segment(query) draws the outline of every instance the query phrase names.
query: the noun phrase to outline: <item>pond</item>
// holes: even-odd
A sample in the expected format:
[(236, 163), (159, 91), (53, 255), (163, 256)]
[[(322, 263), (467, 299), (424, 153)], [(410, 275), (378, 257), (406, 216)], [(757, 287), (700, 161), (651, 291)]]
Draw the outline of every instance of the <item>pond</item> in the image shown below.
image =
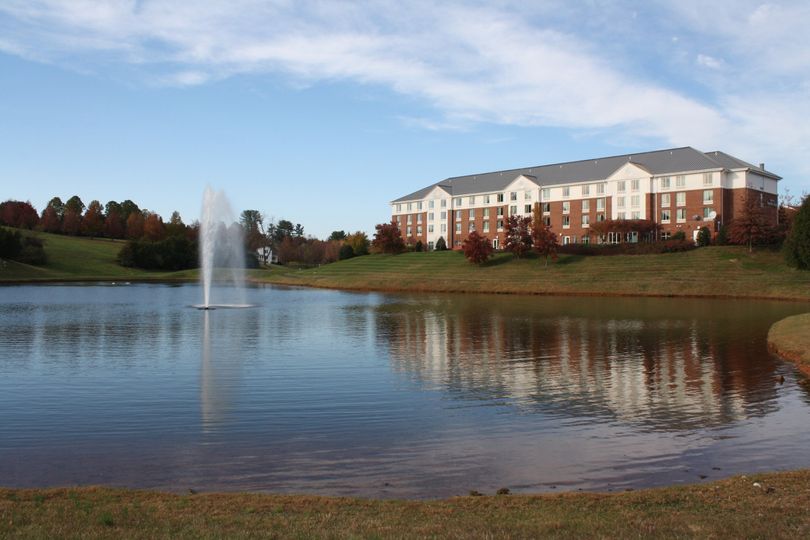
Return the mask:
[(810, 391), (802, 375), (766, 351), (766, 334), (772, 322), (810, 309), (807, 304), (756, 301), (467, 295), (400, 295), (270, 287), (249, 288), (250, 309), (201, 311), (188, 307), (201, 301), (198, 285), (22, 285), (0, 288), (0, 487), (26, 487), (93, 484), (173, 490), (238, 490), (409, 498), (444, 497), (507, 487), (514, 492), (624, 489), (705, 481), (741, 473), (810, 467)]

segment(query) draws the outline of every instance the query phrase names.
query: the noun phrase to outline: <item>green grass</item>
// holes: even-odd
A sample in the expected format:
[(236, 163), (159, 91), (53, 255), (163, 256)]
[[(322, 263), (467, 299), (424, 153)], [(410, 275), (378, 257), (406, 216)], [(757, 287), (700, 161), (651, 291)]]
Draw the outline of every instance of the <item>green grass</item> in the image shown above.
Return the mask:
[(802, 370), (810, 376), (810, 313), (807, 313), (786, 318), (774, 324), (769, 331), (768, 342), (770, 349), (779, 355), (798, 364)]
[(651, 255), (627, 255), (592, 257), (562, 255), (557, 262), (545, 266), (544, 261), (534, 257), (518, 260), (507, 254), (498, 254), (483, 266), (472, 265), (458, 252), (407, 253), (399, 255), (375, 255), (360, 257), (312, 269), (267, 275), (262, 280), (274, 283), (360, 290), (447, 292), (477, 292), (533, 294), (709, 296), (716, 297), (741, 297), (810, 300), (810, 272), (800, 271), (786, 266), (779, 252), (763, 249), (750, 254), (742, 247), (724, 247), (703, 248), (683, 253)]
[(688, 537), (703, 538), (808, 538), (810, 530), (810, 470), (785, 473), (752, 475), (696, 485), (609, 494), (577, 493), (535, 496), (511, 495), (464, 497), (435, 501), (408, 501), (251, 494), (208, 494), (184, 495), (105, 488), (78, 488), (35, 490), (0, 490), (0, 537), (5, 538), (322, 538), (658, 538)]

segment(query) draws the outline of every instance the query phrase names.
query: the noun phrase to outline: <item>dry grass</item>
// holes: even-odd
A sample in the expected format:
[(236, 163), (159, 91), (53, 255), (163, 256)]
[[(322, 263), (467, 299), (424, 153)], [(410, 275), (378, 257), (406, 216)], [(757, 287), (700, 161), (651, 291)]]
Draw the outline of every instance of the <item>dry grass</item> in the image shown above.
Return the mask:
[(810, 376), (810, 313), (785, 318), (774, 324), (769, 331), (768, 336), (769, 348), (778, 355), (797, 363), (800, 369)]
[(560, 495), (464, 497), (438, 501), (387, 501), (307, 496), (287, 496), (252, 494), (215, 494), (185, 495), (103, 488), (29, 490), (0, 490), (0, 538), (243, 538), (264, 537), (291, 538), (657, 538), (688, 537), (713, 538), (808, 538), (810, 531), (810, 470), (784, 473), (738, 477), (707, 484), (611, 494), (564, 494)]

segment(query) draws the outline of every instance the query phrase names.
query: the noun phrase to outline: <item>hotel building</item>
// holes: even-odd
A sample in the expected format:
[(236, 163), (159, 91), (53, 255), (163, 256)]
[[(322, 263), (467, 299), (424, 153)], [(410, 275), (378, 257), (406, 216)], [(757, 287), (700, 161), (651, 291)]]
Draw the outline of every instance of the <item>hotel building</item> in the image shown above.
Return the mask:
[(531, 217), (534, 204), (540, 203), (544, 221), (557, 234), (562, 244), (600, 242), (638, 241), (638, 236), (631, 233), (624, 239), (612, 234), (605, 238), (598, 238), (589, 233), (590, 223), (607, 220), (651, 220), (661, 225), (661, 237), (665, 239), (682, 230), (688, 238), (695, 238), (701, 227), (708, 227), (713, 236), (726, 224), (739, 215), (747, 200), (754, 198), (766, 211), (770, 219), (776, 222), (778, 181), (782, 178), (766, 170), (764, 164), (756, 166), (720, 151), (701, 152), (691, 147), (677, 148), (448, 178), (391, 202), (392, 219), (397, 222), (406, 243), (420, 241), (431, 250), (441, 236), (450, 248), (459, 248), (470, 233), (475, 231), (491, 240), (495, 249), (504, 246), (506, 220), (512, 215)]

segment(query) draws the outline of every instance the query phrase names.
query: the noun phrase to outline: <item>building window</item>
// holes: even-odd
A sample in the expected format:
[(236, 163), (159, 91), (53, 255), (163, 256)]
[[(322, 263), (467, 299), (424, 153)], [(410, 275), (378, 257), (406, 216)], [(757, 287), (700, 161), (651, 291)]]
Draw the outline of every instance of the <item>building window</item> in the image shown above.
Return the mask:
[(496, 238), (495, 237), (492, 241), (492, 245), (493, 249), (497, 250), (498, 248), (498, 239)]
[(617, 197), (617, 207), (620, 208), (624, 208), (625, 206), (625, 197)]
[(584, 213), (581, 217), (581, 223), (582, 227), (589, 227), (589, 215), (585, 214)]
[(456, 221), (461, 221), (462, 217), (462, 212), (459, 210), (458, 209), (455, 213), (455, 217)]
[(686, 177), (683, 175), (680, 175), (676, 176), (676, 187), (679, 188), (685, 187), (686, 183)]
[(475, 211), (474, 209), (470, 209), (469, 211), (469, 215), (468, 216), (470, 220), (476, 219), (475, 218)]
[(704, 190), (703, 193), (703, 203), (705, 204), (709, 204), (713, 203), (713, 190), (709, 189), (710, 190)]
[(562, 204), (562, 210), (563, 214), (567, 214), (570, 213), (570, 201), (564, 201)]
[(565, 197), (569, 197), (570, 195), (570, 187), (567, 186), (562, 188), (562, 196)]
[(582, 208), (581, 208), (583, 212), (586, 212), (590, 211), (590, 200), (585, 199), (587, 200), (582, 200)]
[(570, 237), (568, 236), (564, 236), (563, 239), (563, 245), (569, 245), (570, 243)]
[(422, 235), (422, 228), (421, 226), (417, 226), (417, 235)]
[(409, 214), (408, 216), (407, 214), (407, 223), (408, 225), (412, 224), (412, 218), (413, 216)]
[(544, 200), (551, 198), (550, 192), (550, 188), (543, 188), (541, 192), (541, 198)]
[(489, 221), (485, 221), (484, 223), (483, 221), (483, 231), (484, 233), (488, 233), (489, 231)]
[(605, 208), (605, 199), (603, 198), (598, 198), (597, 201), (597, 211), (603, 211)]
[(586, 235), (585, 235), (581, 237), (581, 243), (587, 245), (590, 243), (590, 237)]
[(706, 220), (712, 219), (711, 214), (713, 210), (711, 207), (704, 207), (703, 210), (703, 218)]
[(604, 183), (600, 183), (596, 185), (596, 193), (600, 195), (605, 193), (605, 185)]
[(484, 200), (484, 204), (489, 204), (490, 202), (490, 195), (488, 194), (483, 196)]
[(428, 214), (428, 221), (433, 221), (434, 219), (434, 214), (435, 213), (431, 212), (429, 213)]
[(661, 206), (667, 207), (671, 206), (671, 198), (670, 194), (662, 194), (661, 197)]
[(504, 207), (498, 207), (497, 210), (497, 215), (498, 217), (502, 217), (504, 214)]
[(532, 206), (531, 204), (527, 204), (525, 205), (524, 206), (524, 213), (531, 213), (532, 211)]
[(640, 201), (640, 196), (638, 195), (632, 195), (631, 198), (631, 207), (639, 207)]
[(510, 215), (518, 214), (517, 213), (517, 205), (511, 205), (510, 208)]
[(396, 207), (396, 212), (401, 212), (401, 206), (402, 206), (401, 204), (397, 204)]
[(417, 224), (421, 224), (422, 222), (422, 214), (417, 214)]
[(412, 203), (407, 203), (407, 211), (411, 211), (412, 209)]
[(422, 202), (418, 202), (417, 205), (417, 210), (422, 210)]
[(639, 191), (640, 187), (640, 180), (636, 179), (632, 180), (631, 181), (631, 191)]
[(434, 225), (430, 224), (428, 226), (428, 231), (429, 233), (433, 233), (434, 231)]
[(470, 196), (468, 200), (468, 201), (470, 205), (474, 205), (475, 203), (475, 196)]
[(570, 216), (565, 215), (564, 217), (563, 215), (562, 222), (563, 228), (570, 228)]
[(551, 218), (549, 217), (544, 217), (543, 220), (545, 226), (550, 227), (551, 225)]
[(703, 185), (705, 186), (709, 186), (713, 184), (713, 174), (711, 173), (704, 173), (703, 176)]
[(588, 196), (590, 193), (590, 186), (586, 184), (582, 186), (582, 195), (584, 196)]
[(497, 202), (504, 202), (504, 195), (503, 193), (499, 193), (496, 198)]
[(678, 223), (682, 223), (686, 221), (686, 209), (684, 208), (678, 208), (677, 211), (677, 221)]
[(412, 227), (408, 226), (406, 229), (406, 232), (407, 236), (411, 236), (412, 232)]
[(640, 219), (640, 212), (638, 211), (634, 211), (632, 212), (631, 213), (631, 219), (636, 220)]
[(624, 181), (620, 181), (618, 182), (617, 183), (617, 192), (622, 193), (626, 191), (626, 182)]
[(460, 234), (461, 232), (461, 223), (456, 223), (455, 230), (456, 233)]
[(457, 206), (461, 206), (462, 204), (462, 198), (460, 197), (458, 197), (454, 199), (454, 205)]
[(400, 227), (402, 223), (402, 219), (401, 216), (397, 216), (396, 221), (397, 219), (397, 223)]
[(446, 199), (442, 199), (440, 204), (441, 208), (446, 208)]
[(664, 223), (670, 223), (671, 219), (671, 210), (667, 209), (662, 209), (661, 212), (661, 222)]
[(687, 193), (683, 192), (678, 192), (676, 195), (676, 205), (679, 206), (685, 206), (686, 202), (685, 198)]
[(488, 219), (490, 216), (490, 209), (488, 208), (484, 208), (483, 211), (483, 217), (484, 219)]
[(542, 203), (542, 210), (544, 214), (546, 214), (550, 213), (551, 209), (551, 207), (550, 203), (546, 202), (547, 203)]
[(435, 202), (434, 200), (430, 200), (428, 204), (429, 204), (429, 208), (432, 209), (434, 208), (434, 204)]
[(504, 222), (502, 219), (498, 219), (497, 222), (497, 229), (498, 231), (502, 231), (504, 227)]
[(626, 215), (625, 212), (622, 211), (617, 213), (617, 219), (620, 220), (624, 220), (626, 219)]
[(602, 213), (598, 213), (596, 217), (596, 221), (599, 222), (605, 221), (605, 215)]
[(517, 192), (510, 192), (510, 201), (516, 201), (517, 199)]
[(670, 177), (662, 177), (660, 180), (660, 185), (661, 189), (670, 189), (671, 187), (671, 181)]
[(446, 233), (447, 229), (447, 225), (443, 223), (442, 223), (440, 227), (440, 229), (442, 233)]
[(447, 212), (445, 211), (441, 211), (440, 216), (440, 217), (442, 221), (446, 220), (447, 216)]
[(524, 194), (524, 200), (530, 200), (532, 199), (531, 192), (532, 191), (525, 191)]
[(470, 222), (468, 225), (468, 232), (472, 232), (475, 231), (475, 226), (474, 222)]

